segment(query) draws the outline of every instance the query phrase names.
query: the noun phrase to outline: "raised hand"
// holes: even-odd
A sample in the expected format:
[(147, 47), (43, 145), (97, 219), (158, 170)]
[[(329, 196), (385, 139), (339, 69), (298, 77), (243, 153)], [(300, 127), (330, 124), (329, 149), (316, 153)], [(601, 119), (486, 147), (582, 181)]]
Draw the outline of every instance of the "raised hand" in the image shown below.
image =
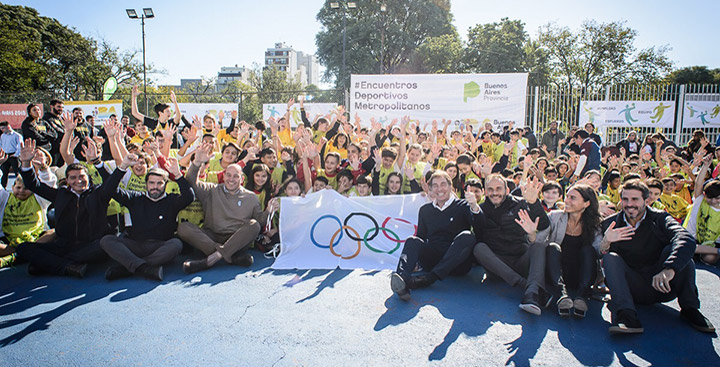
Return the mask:
[(538, 197), (543, 185), (536, 177), (533, 177), (527, 184), (521, 187), (523, 197), (528, 204), (533, 204), (537, 201)]
[(31, 162), (34, 157), (36, 149), (36, 144), (33, 139), (27, 138), (29, 139), (25, 139), (24, 143), (21, 148), (19, 158), (18, 158), (24, 167), (29, 167)]
[(162, 129), (161, 131), (163, 138), (167, 141), (172, 142), (173, 138), (177, 131), (177, 127), (171, 124), (168, 124), (165, 129)]
[(130, 153), (125, 156), (122, 160), (119, 167), (120, 169), (125, 170), (130, 167), (142, 162), (142, 160), (135, 154)]
[(5, 150), (0, 149), (0, 164), (4, 163), (8, 158), (7, 154), (3, 151)]
[(535, 234), (539, 223), (539, 217), (533, 221), (530, 217), (527, 211), (523, 209), (518, 212), (518, 218), (514, 221), (519, 225), (520, 225), (527, 234)]
[(479, 165), (480, 172), (482, 177), (484, 178), (488, 176), (492, 173), (492, 169), (493, 165), (492, 161), (489, 157), (485, 156), (480, 158)]
[(294, 103), (294, 99), (292, 98), (291, 97), (287, 103), (287, 108), (288, 110), (292, 107)]
[(182, 176), (182, 175), (177, 158), (171, 157), (167, 159), (167, 170), (170, 175), (176, 179)]
[(238, 115), (238, 114), (237, 110), (232, 110), (231, 113), (231, 118), (233, 119), (237, 119)]
[(415, 170), (414, 169), (411, 165), (407, 164), (406, 164), (404, 168), (404, 173), (408, 180), (411, 180), (415, 178), (414, 175)]
[(132, 89), (132, 94), (133, 98), (137, 97), (139, 94), (139, 90), (138, 85), (134, 85)]
[(76, 123), (72, 116), (70, 112), (64, 112), (61, 118), (65, 132), (72, 132), (76, 127)]
[(207, 162), (211, 159), (212, 155), (213, 144), (209, 142), (205, 142), (199, 147), (195, 150), (195, 154), (194, 163), (199, 166)]
[(632, 226), (627, 225), (627, 226), (619, 228), (615, 228), (616, 222), (612, 222), (605, 232), (603, 241), (608, 243), (612, 243), (620, 241), (627, 241), (631, 239), (636, 229)]
[(175, 104), (177, 103), (177, 101), (176, 97), (175, 92), (171, 90), (170, 93), (170, 98), (172, 103)]
[(86, 142), (87, 144), (82, 146), (82, 149), (84, 153), (87, 160), (91, 162), (96, 160), (97, 158), (98, 160), (98, 150), (95, 141), (93, 141), (91, 137), (86, 137)]
[(223, 110), (220, 110), (218, 113), (218, 122), (222, 122), (222, 119), (223, 121), (225, 115)]
[(113, 123), (109, 120), (108, 121), (104, 123), (104, 130), (106, 134), (110, 139), (114, 137), (118, 132), (118, 128), (117, 124)]
[(192, 118), (193, 125), (197, 127), (198, 127), (198, 129), (202, 128), (202, 122), (198, 116), (199, 115), (194, 115)]

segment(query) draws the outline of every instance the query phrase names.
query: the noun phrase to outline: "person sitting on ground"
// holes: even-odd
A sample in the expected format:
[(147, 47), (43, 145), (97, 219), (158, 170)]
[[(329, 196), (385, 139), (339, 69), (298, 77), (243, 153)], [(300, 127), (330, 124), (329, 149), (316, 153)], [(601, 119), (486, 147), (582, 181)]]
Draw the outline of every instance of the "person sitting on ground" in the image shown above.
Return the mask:
[(566, 197), (564, 210), (555, 210), (549, 213), (550, 226), (545, 230), (538, 233), (536, 241), (544, 242), (547, 246), (546, 253), (547, 274), (555, 295), (559, 297), (557, 303), (558, 313), (562, 316), (570, 316), (571, 310), (576, 317), (584, 317), (588, 309), (588, 300), (590, 296), (590, 288), (593, 284), (597, 273), (597, 266), (598, 252), (602, 236), (599, 230), (602, 218), (600, 214), (597, 196), (593, 188), (587, 185), (578, 184), (571, 187)]
[(183, 222), (178, 225), (178, 236), (185, 242), (202, 252), (207, 257), (197, 260), (188, 260), (183, 263), (183, 270), (188, 273), (193, 273), (210, 268), (222, 259), (229, 263), (246, 267), (253, 264), (253, 256), (245, 251), (256, 239), (267, 218), (256, 195), (241, 186), (242, 176), (242, 168), (236, 164), (231, 164), (225, 169), (224, 182), (219, 184), (200, 182), (198, 178), (200, 167), (211, 158), (212, 143), (203, 143), (195, 152), (195, 156), (185, 175), (204, 209), (204, 223), (202, 228), (189, 222)]
[[(81, 278), (85, 275), (87, 263), (102, 261), (107, 257), (100, 247), (99, 242), (104, 235), (112, 233), (106, 214), (111, 196), (117, 188), (126, 168), (137, 159), (133, 154), (126, 163), (114, 171), (102, 185), (90, 187), (87, 168), (77, 163), (70, 163), (65, 172), (67, 185), (57, 189), (39, 182), (30, 164), (37, 150), (34, 141), (27, 139), (20, 153), (21, 175), (26, 186), (29, 190), (54, 203), (55, 211), (57, 240), (47, 243), (37, 243), (27, 242), (17, 246), (17, 259), (29, 262), (28, 272), (34, 275), (46, 273), (58, 275), (68, 275)], [(89, 144), (85, 149), (86, 155), (99, 168), (103, 168), (94, 144)]]
[(486, 200), (481, 206), (484, 215), (476, 217), (473, 227), (477, 241), (473, 251), (476, 260), (490, 273), (498, 276), (510, 285), (525, 290), (519, 307), (525, 311), (537, 315), (541, 314), (541, 306), (547, 307), (553, 297), (545, 289), (545, 243), (535, 242), (536, 232), (529, 233), (517, 220), (520, 210), (529, 212), (528, 220), (536, 223), (536, 230), (543, 230), (549, 226), (549, 220), (538, 198), (542, 185), (536, 178), (521, 187), (523, 199), (519, 199), (509, 194), (508, 186), (505, 178), (498, 174), (490, 174), (486, 180), (485, 185)]
[[(406, 240), (396, 271), (391, 276), (391, 288), (403, 301), (410, 300), (410, 290), (426, 287), (450, 275), (464, 275), (470, 271), (472, 264), (471, 252), (476, 239), (470, 231), (474, 216), (481, 212), (473, 193), (465, 192), (465, 199), (459, 199), (454, 196), (451, 179), (445, 171), (435, 171), (429, 181), (433, 201), (422, 206), (419, 211), (417, 233)], [(415, 276), (411, 275), (418, 264), (429, 273)]]
[(611, 299), (608, 306), (612, 314), (612, 325), (608, 328), (611, 334), (627, 334), (642, 333), (644, 329), (637, 315), (635, 304), (651, 304), (668, 301), (677, 298), (681, 309), (680, 314), (694, 328), (703, 332), (714, 333), (715, 329), (709, 320), (702, 315), (699, 310), (700, 305), (695, 278), (695, 265), (692, 259), (696, 246), (696, 242), (692, 235), (667, 213), (647, 207), (646, 201), (649, 196), (648, 186), (638, 180), (631, 180), (624, 184), (621, 191), (622, 211), (604, 220), (602, 224), (604, 235), (601, 245), (601, 250), (604, 254), (602, 264), (605, 275), (605, 281), (610, 291)]
[(685, 222), (685, 226), (690, 234), (694, 236), (698, 245), (695, 251), (703, 262), (710, 264), (716, 264), (720, 258), (720, 247), (718, 249), (720, 236), (720, 181), (714, 180), (705, 183), (705, 178), (712, 162), (712, 155), (706, 155), (703, 160), (703, 164), (696, 178), (694, 193), (694, 202), (691, 210)]
[(128, 209), (133, 225), (127, 228), (127, 236), (121, 237), (107, 235), (101, 239), (100, 245), (107, 254), (122, 265), (109, 267), (105, 274), (105, 279), (112, 280), (138, 274), (147, 278), (161, 281), (163, 277), (162, 265), (173, 260), (182, 251), (182, 243), (175, 235), (178, 213), (195, 199), (189, 183), (182, 175), (176, 159), (170, 158), (170, 170), (180, 190), (180, 194), (166, 194), (166, 185), (168, 181), (168, 172), (159, 168), (151, 168), (145, 176), (146, 191), (142, 192), (119, 189), (113, 194), (113, 198)]

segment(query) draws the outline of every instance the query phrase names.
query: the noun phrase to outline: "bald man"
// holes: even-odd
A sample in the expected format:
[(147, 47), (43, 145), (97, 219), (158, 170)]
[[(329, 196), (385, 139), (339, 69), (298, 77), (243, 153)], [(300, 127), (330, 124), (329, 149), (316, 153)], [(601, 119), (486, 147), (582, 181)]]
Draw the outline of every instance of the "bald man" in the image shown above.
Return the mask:
[(204, 253), (206, 257), (198, 260), (188, 260), (183, 263), (183, 270), (187, 273), (193, 273), (210, 268), (220, 260), (224, 260), (228, 263), (241, 266), (250, 266), (253, 262), (253, 256), (245, 251), (258, 235), (267, 218), (267, 214), (262, 211), (257, 195), (241, 186), (242, 170), (238, 164), (232, 164), (227, 167), (224, 174), (224, 182), (220, 184), (202, 182), (198, 181), (199, 169), (204, 163), (208, 162), (212, 154), (212, 144), (204, 143), (201, 147), (196, 150), (194, 159), (186, 173), (186, 179), (191, 185), (204, 209), (204, 220), (203, 229), (189, 222), (181, 222), (178, 227), (178, 235), (182, 240)]

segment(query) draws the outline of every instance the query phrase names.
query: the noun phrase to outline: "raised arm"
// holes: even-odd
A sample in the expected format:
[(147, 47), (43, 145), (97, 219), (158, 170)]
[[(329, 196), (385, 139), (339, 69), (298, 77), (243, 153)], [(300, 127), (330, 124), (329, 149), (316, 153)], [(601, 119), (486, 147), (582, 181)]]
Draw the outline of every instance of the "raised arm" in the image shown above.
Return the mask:
[(170, 91), (170, 98), (174, 106), (175, 110), (175, 116), (174, 121), (176, 125), (179, 125), (182, 119), (183, 115), (177, 102), (177, 99), (175, 94), (174, 91)]
[(695, 183), (693, 195), (693, 199), (699, 197), (703, 192), (703, 188), (707, 173), (709, 169), (712, 162), (712, 155), (706, 155), (702, 160), (702, 165), (698, 174), (695, 180)]
[(23, 178), (24, 184), (27, 189), (47, 200), (52, 202), (55, 200), (57, 193), (57, 189), (40, 182), (37, 177), (32, 167), (32, 161), (36, 152), (36, 145), (34, 140), (30, 139), (26, 139), (21, 149), (19, 159), (21, 163), (20, 173)]
[(132, 88), (131, 99), (131, 113), (133, 117), (140, 121), (144, 122), (145, 118), (145, 115), (141, 114), (138, 109), (137, 104), (137, 97), (139, 93), (137, 84)]

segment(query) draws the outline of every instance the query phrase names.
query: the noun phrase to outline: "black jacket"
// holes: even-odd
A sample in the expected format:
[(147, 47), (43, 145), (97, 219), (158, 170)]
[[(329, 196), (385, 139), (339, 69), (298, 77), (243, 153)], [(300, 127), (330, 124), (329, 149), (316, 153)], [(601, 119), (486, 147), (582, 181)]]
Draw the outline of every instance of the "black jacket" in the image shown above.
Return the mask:
[[(696, 240), (691, 234), (666, 212), (646, 207), (646, 216), (640, 223), (631, 240), (612, 243), (609, 250), (621, 256), (628, 266), (640, 272), (656, 273), (660, 271), (656, 265), (664, 260), (659, 258), (665, 246), (672, 246), (670, 254), (664, 261), (663, 268), (674, 269), (676, 273), (683, 269), (694, 256), (696, 245)], [(627, 224), (621, 212), (606, 219), (602, 222), (602, 228), (603, 234), (612, 222), (616, 222), (615, 228), (625, 227)]]
[(55, 188), (39, 182), (33, 170), (20, 170), (27, 189), (52, 202), (55, 206), (56, 218), (56, 233), (59, 238), (70, 243), (85, 243), (100, 239), (104, 235), (113, 233), (107, 219), (107, 210), (111, 196), (115, 191), (125, 172), (117, 169), (110, 176), (102, 185), (93, 186), (82, 192), (79, 196), (66, 186)]
[(530, 206), (524, 199), (508, 195), (497, 209), (487, 198), (481, 205), (482, 215), (476, 215), (473, 224), (473, 228), (478, 242), (484, 242), (495, 254), (509, 256), (522, 256), (529, 247), (526, 232), (515, 221), (518, 217), (519, 210), (524, 209), (528, 212), (532, 220), (540, 218), (537, 230), (543, 230), (550, 225), (549, 219), (539, 199)]
[(57, 139), (57, 135), (54, 129), (48, 126), (47, 122), (40, 120), (36, 123), (29, 117), (23, 121), (21, 126), (23, 138), (26, 139), (30, 138), (35, 141), (37, 147), (41, 147), (51, 152), (53, 142)]
[(112, 197), (129, 210), (133, 225), (127, 229), (129, 239), (136, 240), (160, 240), (165, 241), (171, 239), (177, 229), (177, 214), (194, 200), (194, 194), (190, 185), (183, 176), (176, 181), (180, 190), (180, 194), (167, 194), (160, 200), (154, 201), (147, 197), (147, 193), (127, 190), (118, 188)]

